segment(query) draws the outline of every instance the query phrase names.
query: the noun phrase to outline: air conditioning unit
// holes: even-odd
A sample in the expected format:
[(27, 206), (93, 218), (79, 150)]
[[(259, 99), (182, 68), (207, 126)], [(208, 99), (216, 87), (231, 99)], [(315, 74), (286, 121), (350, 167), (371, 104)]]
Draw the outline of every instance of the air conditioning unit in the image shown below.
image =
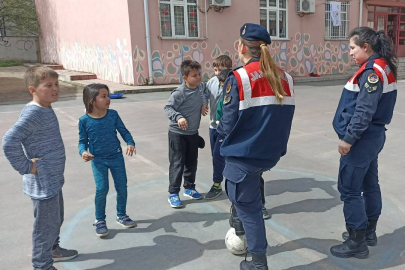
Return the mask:
[(210, 0), (210, 1), (209, 5), (212, 6), (223, 7), (227, 7), (231, 6), (231, 1), (233, 0)]
[(297, 0), (297, 13), (315, 13), (315, 0)]

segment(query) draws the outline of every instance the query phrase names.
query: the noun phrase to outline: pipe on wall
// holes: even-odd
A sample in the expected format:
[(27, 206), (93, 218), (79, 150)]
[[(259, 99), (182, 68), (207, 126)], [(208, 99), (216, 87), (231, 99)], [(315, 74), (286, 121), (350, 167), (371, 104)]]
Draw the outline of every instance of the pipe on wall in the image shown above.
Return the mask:
[(362, 25), (362, 20), (363, 6), (363, 0), (360, 0), (360, 4), (359, 15), (359, 27), (363, 26)]
[(147, 51), (148, 71), (148, 83), (149, 85), (153, 84), (153, 80), (152, 63), (151, 51), (150, 36), (149, 14), (148, 9), (148, 0), (144, 0), (144, 4), (145, 24), (146, 39), (147, 47)]

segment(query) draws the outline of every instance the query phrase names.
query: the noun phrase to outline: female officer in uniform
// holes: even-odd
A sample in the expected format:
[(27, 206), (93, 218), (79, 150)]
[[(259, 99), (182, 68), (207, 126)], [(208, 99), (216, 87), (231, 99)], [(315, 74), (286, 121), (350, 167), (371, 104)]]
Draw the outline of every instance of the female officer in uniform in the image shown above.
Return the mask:
[(341, 199), (344, 203), (343, 209), (348, 233), (344, 233), (342, 237), (346, 240), (343, 244), (331, 247), (331, 252), (334, 256), (346, 258), (350, 257), (365, 258), (369, 255), (368, 245), (373, 246), (377, 244), (376, 229), (377, 221), (381, 213), (382, 203), (378, 177), (377, 161), (379, 153), (382, 149), (385, 141), (385, 125), (389, 124), (392, 118), (397, 95), (396, 84), (396, 77), (397, 73), (396, 60), (391, 43), (383, 31), (376, 31), (367, 27), (357, 27), (350, 34), (350, 54), (361, 67), (345, 86), (333, 121), (333, 126), (341, 141), (337, 149), (341, 155), (338, 182), (338, 189), (341, 195)]
[(293, 80), (291, 76), (277, 67), (272, 60), (267, 45), (271, 43), (270, 36), (266, 29), (259, 25), (247, 23), (240, 30), (240, 38), (238, 48), (239, 57), (244, 66), (230, 72), (224, 84), (224, 98), (223, 115), (216, 131), (225, 136), (220, 152), (225, 158), (225, 168), (223, 174), (226, 179), (226, 188), (228, 196), (237, 212), (231, 214), (239, 216), (246, 234), (249, 252), (252, 253), (252, 261), (242, 261), (239, 269), (268, 269), (266, 253), (267, 245), (265, 226), (262, 215), (262, 206), (260, 190), (260, 177), (261, 173), (270, 169), (276, 165), (281, 156), (285, 155), (295, 107), (293, 95)]

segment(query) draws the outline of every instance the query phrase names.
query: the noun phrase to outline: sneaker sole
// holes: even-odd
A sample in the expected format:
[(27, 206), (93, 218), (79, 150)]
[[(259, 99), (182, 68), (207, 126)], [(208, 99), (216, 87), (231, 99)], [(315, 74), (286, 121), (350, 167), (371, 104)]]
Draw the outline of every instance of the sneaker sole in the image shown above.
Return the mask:
[(77, 257), (78, 254), (75, 254), (75, 255), (68, 257), (53, 257), (53, 260), (54, 262), (63, 261), (69, 260), (74, 258)]
[(270, 218), (270, 215), (263, 215), (263, 219), (266, 220)]
[(198, 200), (202, 199), (202, 195), (200, 198), (195, 198), (189, 195), (185, 194), (183, 194), (184, 196), (190, 198), (194, 200)]
[(108, 235), (108, 232), (103, 234), (97, 234), (97, 233), (95, 234), (99, 237), (103, 237)]
[(182, 208), (182, 204), (178, 206), (176, 206), (171, 204), (170, 199), (169, 198), (168, 201), (171, 207), (174, 208)]
[(125, 228), (132, 228), (137, 226), (137, 224), (136, 223), (132, 225), (125, 225), (117, 221), (117, 223)]
[(206, 195), (204, 199), (207, 200), (212, 200), (218, 198), (222, 193), (222, 189), (221, 192), (220, 192), (216, 195), (213, 197), (208, 197)]

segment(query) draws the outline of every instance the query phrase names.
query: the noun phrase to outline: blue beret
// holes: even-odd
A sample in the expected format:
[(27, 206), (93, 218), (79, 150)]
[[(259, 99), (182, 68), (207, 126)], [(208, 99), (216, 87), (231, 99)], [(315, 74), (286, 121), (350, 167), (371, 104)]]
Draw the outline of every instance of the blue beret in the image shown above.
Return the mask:
[(257, 24), (247, 23), (241, 27), (240, 32), (240, 37), (247, 40), (254, 41), (263, 41), (267, 43), (267, 44), (271, 44), (271, 40), (270, 35), (266, 29), (262, 26)]

